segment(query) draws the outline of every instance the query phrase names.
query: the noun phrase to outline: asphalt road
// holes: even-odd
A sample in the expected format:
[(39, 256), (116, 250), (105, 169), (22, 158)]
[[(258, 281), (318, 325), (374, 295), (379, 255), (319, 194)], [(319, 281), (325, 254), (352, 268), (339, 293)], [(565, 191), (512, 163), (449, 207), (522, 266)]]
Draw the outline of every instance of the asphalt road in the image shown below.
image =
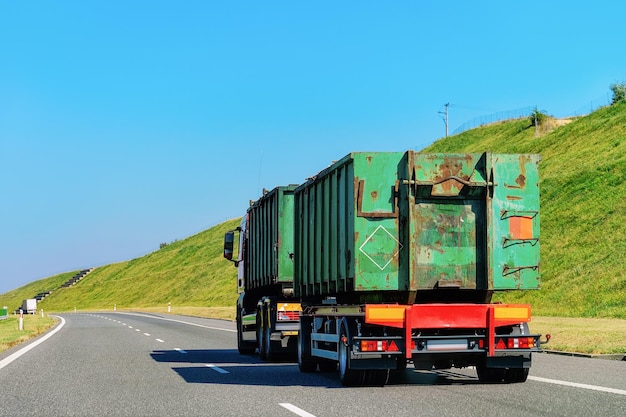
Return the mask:
[(0, 416), (298, 416), (438, 416), (587, 416), (626, 416), (626, 362), (539, 354), (534, 356), (529, 380), (524, 384), (496, 385), (479, 384), (474, 369), (428, 372), (411, 369), (394, 377), (386, 387), (343, 388), (334, 373), (301, 374), (291, 358), (279, 363), (261, 362), (256, 355), (239, 355), (236, 350), (235, 330), (232, 322), (187, 317), (108, 312), (103, 313), (63, 315), (64, 326), (24, 354), (18, 348), (0, 354)]

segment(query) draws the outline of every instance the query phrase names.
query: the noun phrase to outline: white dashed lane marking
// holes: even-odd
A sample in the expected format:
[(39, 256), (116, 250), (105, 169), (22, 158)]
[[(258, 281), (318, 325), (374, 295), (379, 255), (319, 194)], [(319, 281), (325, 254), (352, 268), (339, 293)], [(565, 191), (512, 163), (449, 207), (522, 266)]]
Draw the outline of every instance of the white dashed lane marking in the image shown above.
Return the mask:
[(585, 389), (615, 394), (622, 395), (626, 395), (626, 390), (623, 390), (611, 388), (592, 385), (586, 384), (576, 383), (558, 380), (543, 378), (539, 377), (529, 376), (528, 379), (540, 382), (548, 383), (572, 387)]
[(279, 403), (279, 405), (283, 407), (297, 415), (303, 417), (315, 417), (314, 415), (303, 410), (289, 403)]
[(208, 367), (213, 370), (219, 373), (223, 374), (227, 374), (230, 372), (211, 364), (206, 364), (206, 367)]

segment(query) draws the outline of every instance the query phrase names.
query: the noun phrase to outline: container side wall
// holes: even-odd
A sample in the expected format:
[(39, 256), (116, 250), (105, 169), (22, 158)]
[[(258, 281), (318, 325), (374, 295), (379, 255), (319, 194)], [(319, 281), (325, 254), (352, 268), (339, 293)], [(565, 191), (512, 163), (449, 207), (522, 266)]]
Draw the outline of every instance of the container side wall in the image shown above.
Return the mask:
[(354, 290), (367, 292), (374, 291), (407, 291), (408, 281), (400, 277), (399, 260), (399, 252), (404, 249), (399, 237), (396, 186), (398, 175), (398, 166), (404, 153), (356, 153), (354, 157), (354, 221), (355, 277)]
[(540, 252), (539, 180), (538, 167), (540, 155), (515, 155), (493, 154), (493, 178), (494, 182), (492, 227), (493, 233), (493, 249), (492, 264), (494, 289), (498, 290), (519, 289), (539, 289), (540, 270), (539, 256)]
[(278, 187), (263, 196), (248, 209), (248, 228), (246, 232), (248, 240), (248, 271), (247, 288), (252, 289), (270, 286), (281, 283), (288, 283), (293, 281), (293, 266), (289, 255), (293, 250), (293, 190), (296, 186)]
[(298, 255), (295, 260), (295, 286), (296, 294), (304, 297), (325, 296), (347, 291), (352, 289), (354, 277), (353, 246), (354, 226), (353, 211), (353, 159), (347, 156), (319, 174), (296, 190), (294, 200), (296, 216), (295, 223), (295, 250)]

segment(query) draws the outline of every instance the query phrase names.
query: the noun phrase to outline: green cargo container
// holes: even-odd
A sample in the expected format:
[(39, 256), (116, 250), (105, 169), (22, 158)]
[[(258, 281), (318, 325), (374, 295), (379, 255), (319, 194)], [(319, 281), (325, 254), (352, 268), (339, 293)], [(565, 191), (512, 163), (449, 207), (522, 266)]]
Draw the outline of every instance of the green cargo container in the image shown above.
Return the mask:
[(315, 303), (327, 297), (336, 297), (337, 303), (394, 302), (402, 303), (425, 302), (488, 302), (494, 290), (535, 289), (539, 288), (539, 200), (538, 155), (474, 154), (430, 154), (410, 152), (352, 152), (295, 190), (295, 291), (303, 300)]
[(249, 290), (260, 289), (270, 287), (292, 286), (293, 280), (293, 262), (292, 258), (293, 250), (293, 192), (296, 185), (277, 187), (263, 195), (260, 199), (252, 203), (247, 212), (247, 234), (249, 247), (246, 252), (249, 259), (244, 259), (244, 264), (247, 269), (245, 289)]

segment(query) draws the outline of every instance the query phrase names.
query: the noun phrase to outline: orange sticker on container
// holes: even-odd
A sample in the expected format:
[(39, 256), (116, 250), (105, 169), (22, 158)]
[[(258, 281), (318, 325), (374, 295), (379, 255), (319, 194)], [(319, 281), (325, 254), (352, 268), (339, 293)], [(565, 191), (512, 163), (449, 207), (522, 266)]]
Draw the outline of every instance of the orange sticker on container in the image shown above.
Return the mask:
[(533, 225), (532, 218), (528, 217), (514, 216), (515, 217), (510, 217), (509, 221), (510, 225), (509, 225), (511, 237), (513, 239), (520, 239), (520, 240), (533, 238)]

